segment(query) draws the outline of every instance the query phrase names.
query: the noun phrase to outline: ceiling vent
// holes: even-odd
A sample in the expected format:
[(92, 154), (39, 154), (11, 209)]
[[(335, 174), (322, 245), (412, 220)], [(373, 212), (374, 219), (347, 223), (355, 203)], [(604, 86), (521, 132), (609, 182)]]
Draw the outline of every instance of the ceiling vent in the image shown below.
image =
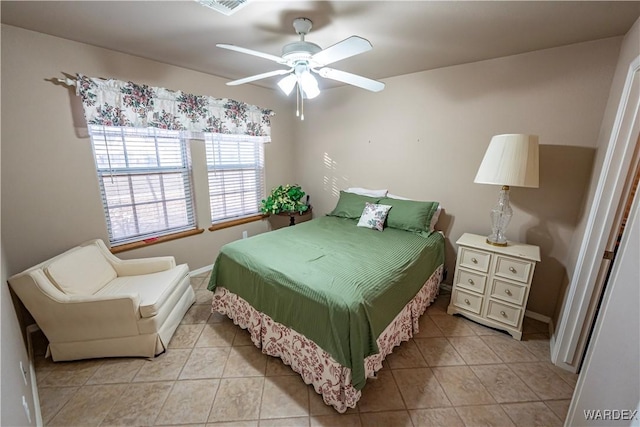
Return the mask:
[(202, 5), (213, 9), (227, 16), (232, 15), (246, 5), (250, 0), (194, 0)]

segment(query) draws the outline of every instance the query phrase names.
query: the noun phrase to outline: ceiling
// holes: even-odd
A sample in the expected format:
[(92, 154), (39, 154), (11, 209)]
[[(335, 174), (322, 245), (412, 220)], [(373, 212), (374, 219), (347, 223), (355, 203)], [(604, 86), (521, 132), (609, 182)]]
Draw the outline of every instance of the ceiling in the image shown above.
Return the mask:
[[(372, 51), (332, 64), (333, 68), (378, 79), (586, 41), (624, 35), (640, 15), (640, 1), (577, 1), (573, 2), (545, 1), (276, 1), (253, 0), (230, 17), (189, 0), (177, 1), (1, 1), (1, 19), (3, 23), (146, 58), (230, 79), (236, 79), (277, 69), (282, 67), (268, 60), (214, 47), (216, 43), (227, 43), (280, 56), (282, 45), (298, 40), (291, 23), (295, 17), (305, 17), (313, 20), (313, 27), (306, 39), (325, 48), (352, 35), (358, 35), (369, 40), (374, 46)], [(265, 87), (275, 88), (278, 77), (252, 83)], [(340, 84), (322, 79), (321, 89)]]

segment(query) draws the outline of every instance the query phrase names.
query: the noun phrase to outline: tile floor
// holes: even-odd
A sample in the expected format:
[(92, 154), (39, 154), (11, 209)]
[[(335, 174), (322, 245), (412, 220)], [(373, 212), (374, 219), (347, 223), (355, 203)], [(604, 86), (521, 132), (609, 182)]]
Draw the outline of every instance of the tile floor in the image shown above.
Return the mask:
[(210, 313), (211, 292), (206, 291), (207, 273), (191, 278), (198, 299), (178, 328), (166, 353), (154, 359), (126, 358), (54, 363), (37, 355), (35, 366), (43, 421), (45, 425), (82, 426), (148, 426), (152, 425), (239, 426), (562, 426), (577, 378), (549, 363), (549, 344), (546, 324), (526, 318), (522, 342), (460, 317), (445, 314), (450, 296), (443, 292), (420, 320), (420, 334), (399, 347), (387, 359), (376, 380), (369, 380), (356, 409), (341, 415), (324, 404), (320, 396), (279, 359), (264, 355), (250, 341), (248, 332), (236, 326), (227, 317)]

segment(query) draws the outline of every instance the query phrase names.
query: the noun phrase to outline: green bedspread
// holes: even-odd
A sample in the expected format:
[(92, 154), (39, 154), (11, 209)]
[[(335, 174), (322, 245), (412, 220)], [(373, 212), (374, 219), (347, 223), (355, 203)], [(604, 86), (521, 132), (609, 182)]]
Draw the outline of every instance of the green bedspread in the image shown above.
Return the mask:
[(433, 233), (428, 237), (388, 227), (382, 232), (356, 226), (357, 221), (327, 216), (225, 245), (216, 259), (208, 288), (212, 292), (218, 284), (236, 294), (276, 321), (306, 336), (330, 354), (336, 361), (352, 370), (352, 385), (361, 390), (365, 383), (364, 358), (379, 351), (375, 340), (401, 310), (415, 295), (429, 277), (444, 261), (444, 238), (438, 233)]

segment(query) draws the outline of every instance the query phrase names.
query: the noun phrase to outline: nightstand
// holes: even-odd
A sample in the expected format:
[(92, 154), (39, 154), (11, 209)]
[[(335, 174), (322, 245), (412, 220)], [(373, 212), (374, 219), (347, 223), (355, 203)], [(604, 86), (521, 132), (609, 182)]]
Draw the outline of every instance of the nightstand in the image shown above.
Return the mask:
[(312, 209), (310, 206), (308, 210), (302, 213), (297, 212), (291, 213), (283, 213), (271, 215), (268, 218), (272, 230), (276, 230), (284, 227), (291, 226), (307, 221), (312, 219)]
[(457, 242), (458, 252), (450, 304), (447, 310), (448, 314), (460, 314), (481, 324), (509, 332), (513, 338), (520, 340), (522, 336), (522, 324), (536, 263), (540, 261), (540, 251), (538, 246), (508, 241), (508, 246), (503, 247), (491, 245), (486, 242), (486, 236), (464, 233)]

